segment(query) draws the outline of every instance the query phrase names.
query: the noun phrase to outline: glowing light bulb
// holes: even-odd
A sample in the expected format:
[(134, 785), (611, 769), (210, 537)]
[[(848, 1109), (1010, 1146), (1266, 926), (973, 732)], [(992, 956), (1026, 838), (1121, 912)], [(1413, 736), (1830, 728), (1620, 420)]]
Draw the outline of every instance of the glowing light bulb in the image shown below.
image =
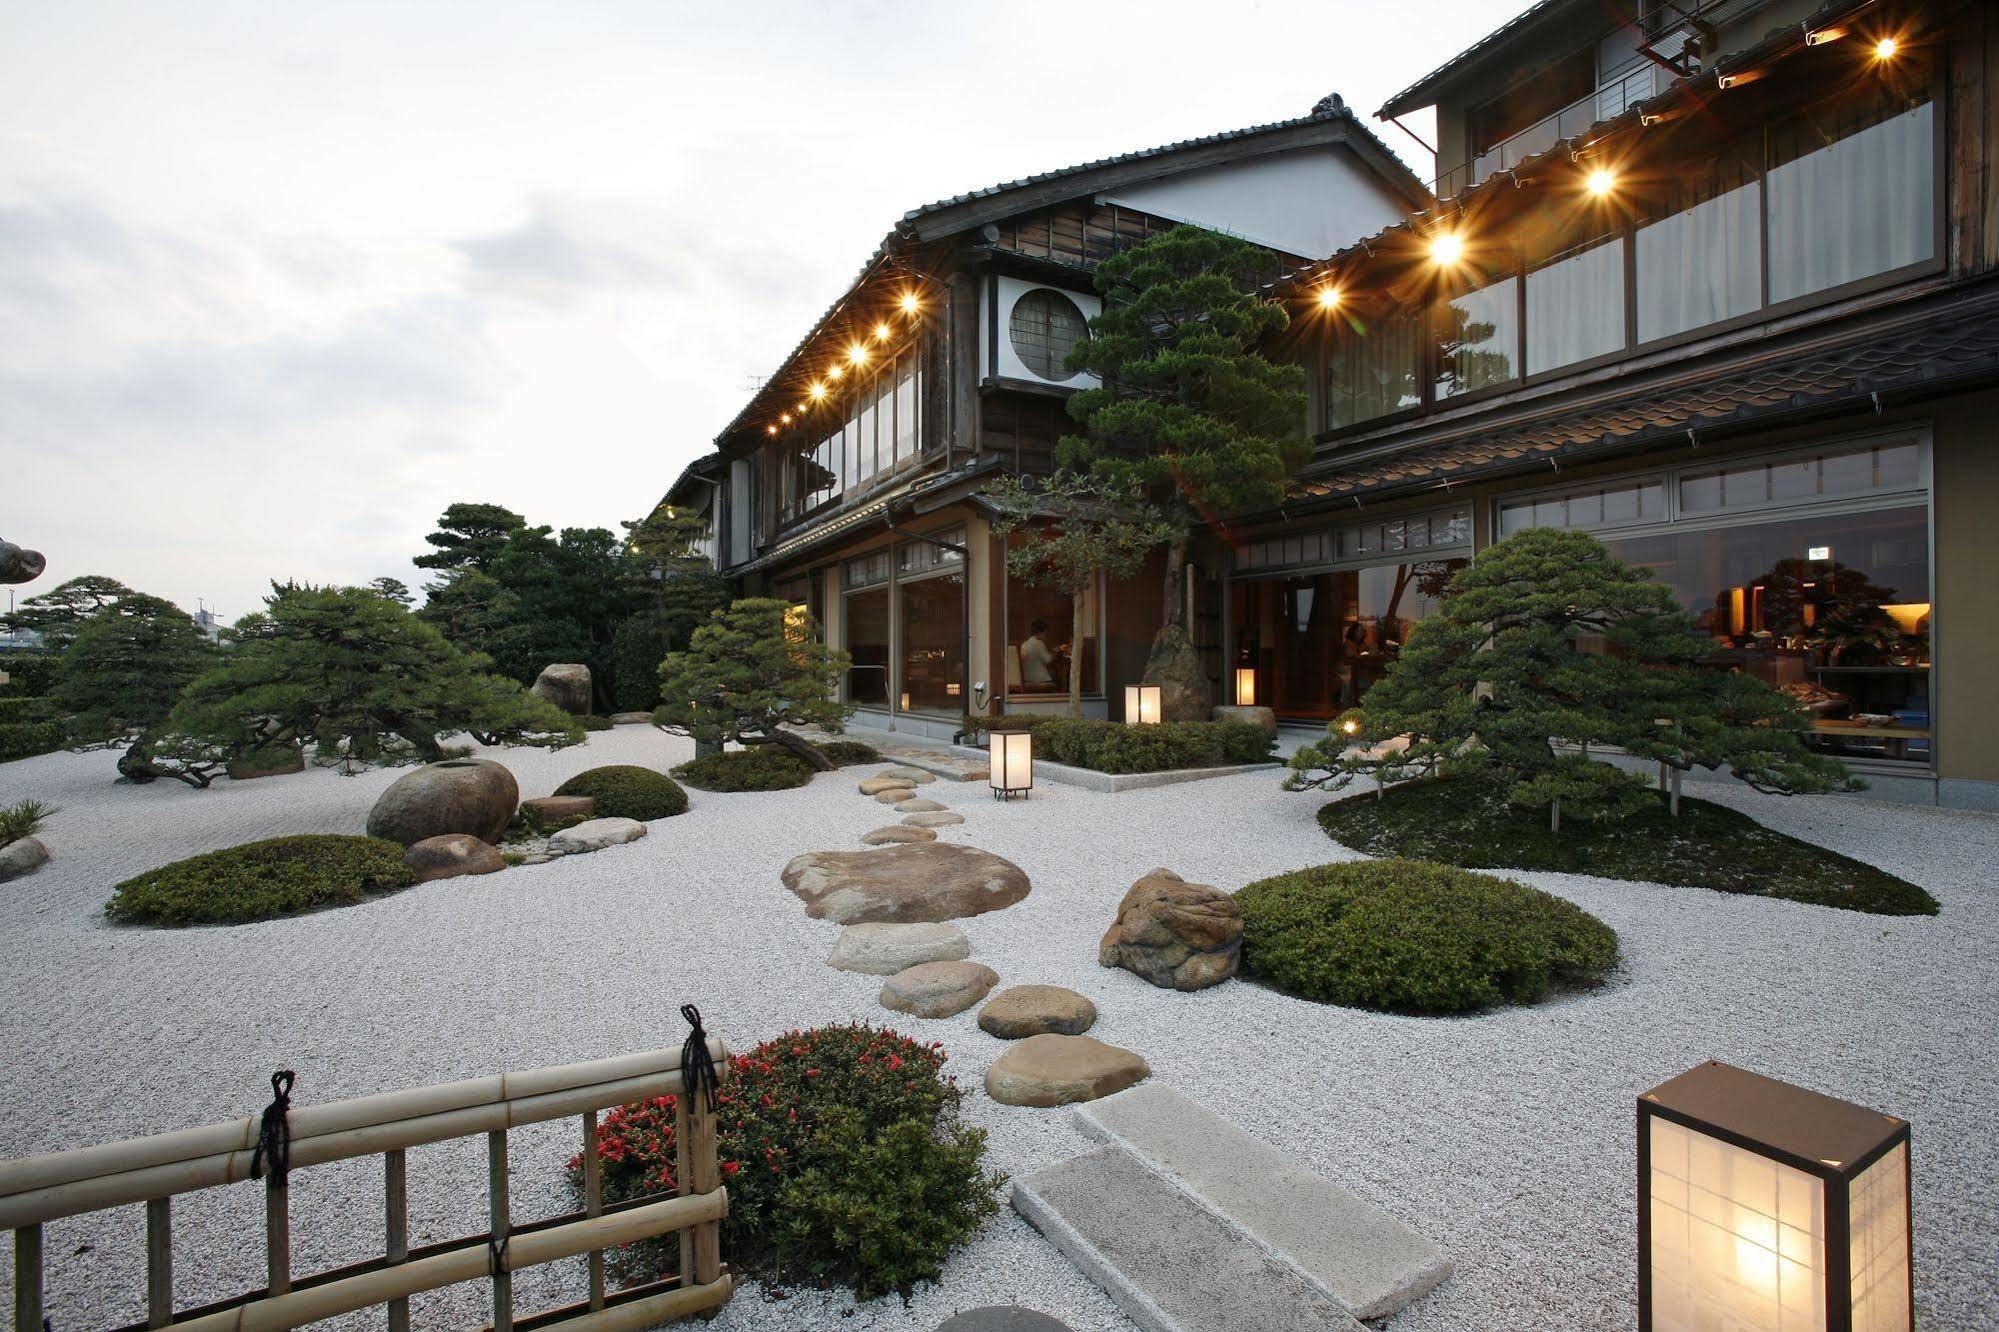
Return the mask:
[(829, 370), (827, 377), (829, 381), (837, 381), (844, 372), (842, 367), (836, 365)]
[(773, 436), (778, 433), (778, 427), (774, 424), (770, 424), (766, 426), (766, 433)]
[(1430, 241), (1430, 252), (1432, 260), (1439, 265), (1451, 266), (1462, 260), (1465, 248), (1463, 238), (1455, 232), (1446, 231), (1437, 233)]
[(1348, 735), (1353, 735), (1358, 733), (1360, 729), (1360, 723), (1350, 719), (1342, 723), (1342, 731)]
[(862, 344), (857, 342), (849, 345), (848, 354), (848, 359), (855, 366), (865, 364), (869, 357), (869, 350)]
[(826, 396), (827, 392), (826, 384), (816, 381), (810, 385), (809, 393), (812, 400), (821, 400)]
[(1599, 198), (1607, 197), (1617, 188), (1617, 174), (1609, 169), (1600, 167), (1591, 171), (1586, 180), (1586, 187), (1591, 194)]
[(1317, 304), (1323, 309), (1329, 310), (1338, 307), (1342, 300), (1341, 292), (1335, 287), (1329, 285), (1320, 288), (1316, 297)]
[(879, 322), (873, 326), (872, 332), (876, 341), (884, 341), (888, 339), (891, 331), (887, 323)]
[(902, 312), (906, 314), (915, 314), (920, 307), (920, 300), (914, 291), (904, 292), (900, 299), (899, 304)]
[(785, 424), (789, 424), (791, 420), (791, 415), (789, 412), (781, 413), (780, 423)]
[(1896, 39), (1892, 37), (1883, 37), (1876, 42), (1874, 49), (1874, 57), (1879, 60), (1887, 60), (1893, 58), (1899, 50), (1899, 45)]

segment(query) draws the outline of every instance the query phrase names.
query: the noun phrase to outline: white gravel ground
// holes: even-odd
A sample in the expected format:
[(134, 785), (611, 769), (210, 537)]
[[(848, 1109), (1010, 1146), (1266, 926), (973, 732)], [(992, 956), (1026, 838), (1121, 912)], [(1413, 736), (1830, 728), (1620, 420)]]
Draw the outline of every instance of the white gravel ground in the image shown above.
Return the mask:
[[(969, 817), (941, 834), (1012, 858), (1033, 877), (1033, 895), (1012, 909), (963, 922), (977, 958), (1011, 983), (1061, 983), (1092, 997), (1103, 1014), (1093, 1035), (1143, 1052), (1159, 1076), (1438, 1239), (1459, 1265), (1442, 1288), (1390, 1322), (1391, 1331), (1624, 1328), (1633, 1324), (1634, 1094), (1706, 1058), (1719, 1057), (1903, 1115), (1914, 1122), (1918, 1304), (1925, 1328), (1999, 1329), (1992, 1216), (1999, 1211), (1999, 819), (1839, 799), (1728, 797), (1778, 827), (1912, 876), (1944, 903), (1938, 919), (1894, 919), (1690, 890), (1554, 875), (1522, 876), (1593, 910), (1621, 933), (1627, 962), (1608, 986), (1537, 1007), (1453, 1020), (1388, 1017), (1297, 1001), (1240, 981), (1188, 996), (1095, 965), (1096, 942), (1125, 886), (1154, 864), (1231, 889), (1267, 874), (1346, 857), (1313, 823), (1318, 797), (1286, 794), (1262, 773), (1105, 796), (1054, 786), (1002, 807), (977, 786), (938, 782), (925, 792)], [(113, 755), (54, 755), (0, 766), (0, 804), (31, 795), (63, 807), (45, 836), (57, 860), (37, 875), (0, 887), (0, 1155), (23, 1155), (240, 1116), (261, 1109), (271, 1068), (296, 1067), (301, 1103), (679, 1043), (688, 999), (736, 1049), (790, 1026), (868, 1017), (945, 1044), (996, 1166), (1018, 1176), (1084, 1148), (1063, 1112), (999, 1107), (977, 1088), (1000, 1043), (977, 1030), (972, 1013), (933, 1022), (884, 1013), (874, 1001), (881, 980), (823, 966), (838, 927), (808, 919), (777, 873), (799, 850), (849, 847), (890, 813), (854, 792), (854, 769), (781, 794), (692, 795), (693, 809), (630, 846), (477, 878), (441, 881), (358, 907), (258, 925), (177, 931), (110, 929), (97, 913), (119, 879), (188, 854), (291, 831), (355, 831), (394, 771), (344, 778), (324, 769), (207, 790), (114, 785)], [(713, 1326), (729, 1329), (928, 1329), (967, 1306), (1020, 1301), (1084, 1329), (1129, 1328), (1114, 1306), (1007, 1209), (911, 1303), (744, 1291)], [(58, 1329), (143, 1317), (141, 1208), (50, 1226), (52, 1312)], [(251, 1185), (176, 1204), (181, 1298), (215, 1298), (260, 1281), (261, 1207)], [(294, 1177), (297, 1270), (359, 1258), (381, 1232), (378, 1168), (358, 1165)], [(413, 1243), (484, 1228), (483, 1148), (473, 1144), (412, 1154)], [(623, 727), (566, 752), (500, 751), (529, 796), (597, 763), (680, 761), (687, 742)], [(517, 1220), (567, 1208), (559, 1170), (575, 1144), (567, 1123), (514, 1135)], [(419, 1326), (459, 1326), (482, 1315), (482, 1291), (420, 1303)], [(519, 1275), (522, 1309), (577, 1289), (574, 1265)]]

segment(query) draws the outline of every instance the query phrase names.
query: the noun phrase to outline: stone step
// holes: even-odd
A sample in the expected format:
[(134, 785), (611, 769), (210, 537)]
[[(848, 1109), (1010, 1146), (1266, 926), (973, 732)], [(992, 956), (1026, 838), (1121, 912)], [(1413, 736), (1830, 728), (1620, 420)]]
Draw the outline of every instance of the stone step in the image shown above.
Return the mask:
[(1117, 1147), (1101, 1147), (1044, 1169), (1013, 1185), (1012, 1206), (1108, 1294), (1132, 1322), (1149, 1332), (1361, 1332), (1364, 1326), (1295, 1270), (1247, 1241), (1214, 1213), (1131, 1154)]
[(1088, 1136), (1126, 1153), (1188, 1194), (1269, 1256), (1359, 1319), (1377, 1319), (1395, 1313), (1436, 1286), (1451, 1270), (1451, 1263), (1437, 1245), (1388, 1213), (1324, 1178), (1163, 1083), (1151, 1081), (1079, 1107), (1073, 1116)]

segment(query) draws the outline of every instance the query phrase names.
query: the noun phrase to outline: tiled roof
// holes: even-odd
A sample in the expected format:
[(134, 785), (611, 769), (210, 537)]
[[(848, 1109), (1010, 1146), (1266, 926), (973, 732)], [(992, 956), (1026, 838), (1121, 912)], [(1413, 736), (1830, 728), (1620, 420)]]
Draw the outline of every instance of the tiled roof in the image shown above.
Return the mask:
[(1764, 357), (1748, 368), (1737, 364), (1700, 379), (1618, 397), (1599, 404), (1497, 429), (1462, 424), (1450, 440), (1411, 444), (1344, 461), (1336, 456), (1309, 468), (1293, 486), (1294, 496), (1314, 500), (1378, 497), (1391, 492), (1443, 487), (1540, 464), (1580, 462), (1661, 441), (1682, 442), (1689, 435), (1867, 403), (1874, 395), (1899, 396), (1999, 379), (1999, 289), (1948, 308), (1901, 319), (1893, 330), (1873, 329), (1820, 349)]
[(1573, 0), (1538, 0), (1524, 11), (1389, 99), (1376, 114), (1383, 118), (1401, 114), (1425, 104), (1414, 99), (1426, 96), (1434, 86), (1467, 62), (1479, 57), (1502, 43), (1528, 23), (1553, 7)]

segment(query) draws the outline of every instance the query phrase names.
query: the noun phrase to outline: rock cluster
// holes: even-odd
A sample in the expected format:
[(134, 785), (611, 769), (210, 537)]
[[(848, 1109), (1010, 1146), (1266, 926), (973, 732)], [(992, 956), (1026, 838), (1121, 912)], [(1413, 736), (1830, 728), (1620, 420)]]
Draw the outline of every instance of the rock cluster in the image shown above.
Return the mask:
[(1123, 967), (1158, 987), (1187, 991), (1217, 984), (1233, 976), (1238, 965), (1243, 929), (1240, 909), (1232, 896), (1208, 885), (1188, 883), (1169, 870), (1157, 867), (1135, 882), (1118, 905), (1117, 918), (1100, 942), (1099, 963), (1106, 967)]

